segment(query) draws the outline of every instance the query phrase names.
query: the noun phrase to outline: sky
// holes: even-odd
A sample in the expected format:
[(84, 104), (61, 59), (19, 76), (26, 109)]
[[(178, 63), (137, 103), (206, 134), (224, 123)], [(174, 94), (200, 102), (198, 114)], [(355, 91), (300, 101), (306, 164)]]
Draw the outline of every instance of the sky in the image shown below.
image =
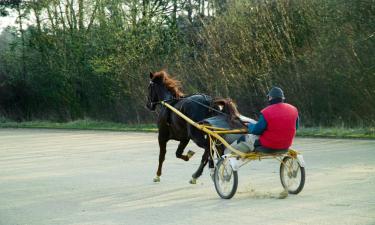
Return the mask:
[(11, 16), (4, 17), (0, 17), (0, 32), (5, 28), (10, 25), (15, 25), (16, 16), (14, 15), (9, 15)]

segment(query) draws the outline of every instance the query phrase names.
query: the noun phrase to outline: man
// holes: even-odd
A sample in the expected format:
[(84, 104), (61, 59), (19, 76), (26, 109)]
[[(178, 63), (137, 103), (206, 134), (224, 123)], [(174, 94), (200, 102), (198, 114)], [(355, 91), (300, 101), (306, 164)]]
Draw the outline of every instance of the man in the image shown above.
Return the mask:
[(254, 149), (260, 146), (272, 150), (287, 150), (292, 144), (292, 142), (299, 125), (298, 111), (295, 107), (289, 104), (285, 103), (285, 97), (282, 89), (278, 87), (273, 87), (267, 96), (268, 98), (269, 106), (268, 106), (262, 110), (258, 122), (254, 123), (247, 123), (249, 134), (232, 143), (232, 146), (238, 150), (245, 152), (254, 151)]

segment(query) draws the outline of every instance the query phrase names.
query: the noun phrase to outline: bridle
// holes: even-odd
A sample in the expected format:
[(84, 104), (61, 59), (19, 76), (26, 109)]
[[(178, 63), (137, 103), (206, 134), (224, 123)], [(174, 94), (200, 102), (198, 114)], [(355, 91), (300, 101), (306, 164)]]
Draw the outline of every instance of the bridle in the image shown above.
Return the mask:
[[(164, 100), (156, 101), (150, 101), (150, 103), (151, 107), (155, 106), (159, 104), (161, 104), (161, 102), (168, 102), (173, 101), (178, 99), (176, 98), (168, 91), (167, 92), (166, 91), (167, 95), (168, 96), (164, 96), (165, 99)], [(150, 81), (148, 88), (149, 89), (153, 87), (155, 83), (152, 81)]]

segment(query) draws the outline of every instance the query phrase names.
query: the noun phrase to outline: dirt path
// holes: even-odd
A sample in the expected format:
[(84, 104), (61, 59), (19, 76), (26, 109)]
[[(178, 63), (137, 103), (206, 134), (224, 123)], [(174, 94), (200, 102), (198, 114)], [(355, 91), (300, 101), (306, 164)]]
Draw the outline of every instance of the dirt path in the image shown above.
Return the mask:
[(156, 134), (84, 131), (71, 131), (16, 129), (0, 129), (0, 225), (44, 225), (61, 224), (110, 225), (114, 224), (147, 225), (203, 224), (207, 225), (230, 224), (293, 224), (297, 225), (306, 224), (348, 225), (375, 224), (375, 141), (360, 140), (310, 139), (296, 139), (294, 148), (302, 150), (307, 164), (307, 178), (304, 190), (298, 195), (282, 200), (274, 198), (281, 190), (278, 171), (280, 165), (275, 161), (255, 162), (239, 170), (239, 189), (232, 200), (221, 200), (217, 194), (206, 170), (197, 185), (189, 185), (188, 180), (198, 166), (202, 152), (193, 143), (188, 146), (198, 152), (189, 163), (175, 158), (176, 141), (169, 144), (161, 184), (152, 182), (156, 170), (158, 155)]

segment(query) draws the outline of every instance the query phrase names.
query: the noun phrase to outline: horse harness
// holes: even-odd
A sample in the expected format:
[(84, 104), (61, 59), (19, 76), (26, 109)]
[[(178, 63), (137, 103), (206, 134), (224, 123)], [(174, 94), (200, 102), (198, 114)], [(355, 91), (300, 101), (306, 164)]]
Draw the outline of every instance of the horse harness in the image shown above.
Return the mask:
[[(209, 109), (209, 112), (216, 112), (225, 116), (229, 116), (228, 114), (224, 113), (221, 111), (214, 108), (214, 105), (212, 99), (208, 99), (209, 96), (201, 93), (193, 94), (188, 96), (180, 97), (182, 98), (177, 98), (173, 96), (169, 93), (170, 99), (168, 99), (156, 102), (152, 102), (152, 104), (159, 104), (163, 101), (166, 102), (170, 102), (171, 105), (175, 104), (174, 100), (176, 102), (182, 99), (186, 99), (199, 105), (208, 109)], [(189, 97), (193, 96), (195, 95), (199, 95), (203, 96), (206, 101), (210, 103), (210, 105), (206, 105)], [(166, 119), (167, 126), (170, 126), (170, 120), (171, 110), (166, 107), (163, 105), (161, 105), (164, 110), (167, 110), (166, 115), (167, 118)], [(182, 108), (184, 104), (184, 102), (179, 108), (178, 110), (181, 111)]]

